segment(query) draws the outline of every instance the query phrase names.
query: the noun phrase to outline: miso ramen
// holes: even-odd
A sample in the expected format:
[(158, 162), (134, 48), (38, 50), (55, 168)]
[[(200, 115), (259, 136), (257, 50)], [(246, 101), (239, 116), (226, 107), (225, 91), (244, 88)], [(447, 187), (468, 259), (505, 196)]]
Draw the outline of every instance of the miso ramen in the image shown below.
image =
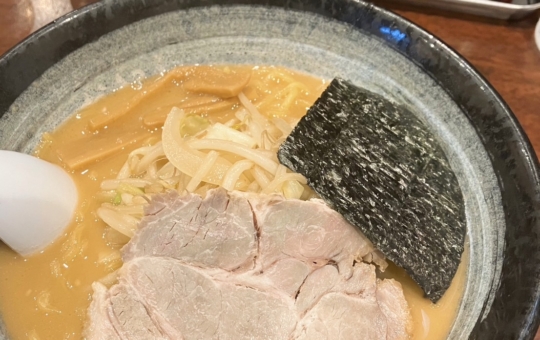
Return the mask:
[[(220, 186), (226, 189), (258, 193), (278, 193), (287, 198), (305, 200), (316, 197), (300, 175), (292, 173), (277, 162), (277, 147), (327, 86), (328, 81), (280, 67), (230, 66), (191, 66), (179, 67), (161, 75), (119, 89), (77, 112), (53, 132), (45, 134), (35, 153), (40, 158), (61, 166), (71, 174), (79, 189), (79, 205), (72, 222), (64, 235), (41, 253), (28, 258), (21, 257), (4, 245), (0, 245), (0, 265), (3, 269), (3, 278), (0, 282), (0, 311), (11, 339), (81, 339), (87, 319), (87, 311), (92, 298), (92, 283), (97, 281), (109, 286), (115, 282), (117, 270), (123, 265), (120, 250), (134, 233), (151, 196), (171, 190), (185, 191), (203, 195), (210, 189)], [(412, 315), (413, 327), (412, 339), (445, 339), (452, 325), (463, 293), (466, 262), (464, 258), (449, 289), (437, 304), (433, 304), (403, 270), (391, 264), (379, 277), (392, 278), (400, 282)], [(178, 150), (170, 145), (176, 139), (203, 133), (228, 141), (218, 145), (199, 140), (191, 143), (190, 150)], [(180, 131), (167, 131), (169, 124), (180, 117), (184, 118)], [(202, 149), (211, 151), (203, 154)]]

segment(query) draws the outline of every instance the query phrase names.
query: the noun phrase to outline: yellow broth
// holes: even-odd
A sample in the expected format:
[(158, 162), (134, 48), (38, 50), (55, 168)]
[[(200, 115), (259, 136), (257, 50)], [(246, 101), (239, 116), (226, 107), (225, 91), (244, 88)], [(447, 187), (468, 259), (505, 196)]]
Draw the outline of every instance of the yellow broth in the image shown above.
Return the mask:
[[(203, 103), (198, 113), (213, 122), (225, 122), (231, 118), (238, 107), (234, 99), (209, 109), (204, 103), (215, 105), (216, 100), (192, 91), (187, 91), (184, 85), (195, 77), (213, 72), (208, 66), (179, 67), (164, 75), (148, 79), (140, 86), (126, 86), (98, 100), (71, 117), (52, 133), (44, 135), (42, 142), (36, 151), (36, 156), (65, 168), (72, 176), (79, 190), (79, 202), (75, 217), (63, 236), (45, 250), (29, 258), (20, 257), (4, 245), (0, 245), (0, 265), (2, 272), (0, 283), (0, 309), (10, 337), (14, 339), (81, 339), (92, 294), (91, 283), (111, 273), (122, 264), (111, 256), (129, 239), (108, 227), (96, 216), (96, 210), (105, 199), (99, 195), (101, 180), (115, 178), (131, 150), (160, 141), (162, 118), (174, 106), (186, 106)], [(220, 66), (220, 70), (236, 73), (251, 72), (251, 78), (242, 91), (264, 114), (278, 116), (293, 124), (300, 118), (319, 96), (327, 85), (326, 81), (278, 67)], [(412, 313), (414, 325), (413, 339), (444, 339), (449, 332), (462, 295), (466, 273), (464, 260), (449, 290), (436, 305), (424, 298), (421, 289), (399, 268), (392, 265), (382, 276), (396, 279), (401, 283)], [(301, 84), (292, 102), (284, 88), (293, 82)], [(96, 145), (104, 150), (96, 159), (90, 161), (82, 156), (95, 152)]]

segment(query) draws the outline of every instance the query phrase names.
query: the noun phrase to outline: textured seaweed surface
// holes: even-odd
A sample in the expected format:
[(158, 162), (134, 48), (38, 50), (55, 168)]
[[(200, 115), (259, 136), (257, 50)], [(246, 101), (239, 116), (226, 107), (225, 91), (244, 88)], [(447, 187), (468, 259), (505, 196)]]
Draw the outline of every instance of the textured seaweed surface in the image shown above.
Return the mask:
[(308, 112), (280, 148), (278, 155), (281, 163), (306, 176), (310, 185), (319, 195), (366, 235), (392, 261), (405, 269), (424, 290), (427, 296), (434, 301), (438, 300), (449, 286), (459, 264), (464, 245), (465, 227), (465, 216), (463, 198), (456, 178), (442, 150), (424, 124), (405, 108), (397, 106), (378, 95), (359, 88), (341, 79), (335, 79)]

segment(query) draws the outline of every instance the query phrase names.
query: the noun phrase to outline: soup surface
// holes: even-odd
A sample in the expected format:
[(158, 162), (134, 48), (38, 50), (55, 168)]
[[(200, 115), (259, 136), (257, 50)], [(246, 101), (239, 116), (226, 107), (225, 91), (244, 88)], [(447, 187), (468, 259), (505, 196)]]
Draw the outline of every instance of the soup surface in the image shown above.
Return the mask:
[[(35, 152), (38, 157), (61, 166), (70, 172), (79, 189), (79, 204), (72, 223), (61, 238), (39, 254), (26, 258), (19, 256), (4, 245), (0, 245), (0, 265), (2, 272), (0, 283), (0, 309), (10, 337), (14, 339), (81, 339), (92, 291), (91, 283), (98, 280), (110, 282), (111, 274), (122, 265), (118, 250), (130, 239), (106, 225), (95, 212), (104, 203), (115, 199), (103, 194), (100, 185), (103, 180), (115, 179), (131, 151), (146, 145), (153, 145), (160, 140), (164, 118), (173, 107), (180, 107), (202, 100), (197, 114), (208, 121), (225, 123), (233, 117), (239, 105), (233, 100), (216, 106), (216, 101), (204, 104), (205, 99), (198, 94), (186, 90), (190, 72), (204, 74), (214, 72), (208, 65), (182, 68), (120, 89), (88, 106), (71, 117), (53, 133), (43, 135), (42, 143)], [(219, 66), (220, 72), (250, 72), (251, 76), (242, 93), (265, 115), (281, 118), (293, 126), (326, 88), (327, 81), (279, 67)], [(380, 277), (397, 279), (401, 283), (412, 313), (414, 324), (413, 339), (444, 339), (451, 327), (463, 292), (467, 259), (464, 258), (450, 288), (436, 305), (423, 297), (422, 291), (403, 270), (392, 265)], [(296, 91), (286, 87), (292, 83), (302, 84)]]

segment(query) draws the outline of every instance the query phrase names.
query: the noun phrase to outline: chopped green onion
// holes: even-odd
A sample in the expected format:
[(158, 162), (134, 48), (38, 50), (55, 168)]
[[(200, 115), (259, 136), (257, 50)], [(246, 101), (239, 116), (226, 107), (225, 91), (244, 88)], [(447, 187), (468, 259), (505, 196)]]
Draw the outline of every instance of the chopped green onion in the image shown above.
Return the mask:
[(117, 205), (118, 205), (122, 203), (122, 198), (120, 193), (118, 191), (113, 199), (112, 204), (116, 206)]

